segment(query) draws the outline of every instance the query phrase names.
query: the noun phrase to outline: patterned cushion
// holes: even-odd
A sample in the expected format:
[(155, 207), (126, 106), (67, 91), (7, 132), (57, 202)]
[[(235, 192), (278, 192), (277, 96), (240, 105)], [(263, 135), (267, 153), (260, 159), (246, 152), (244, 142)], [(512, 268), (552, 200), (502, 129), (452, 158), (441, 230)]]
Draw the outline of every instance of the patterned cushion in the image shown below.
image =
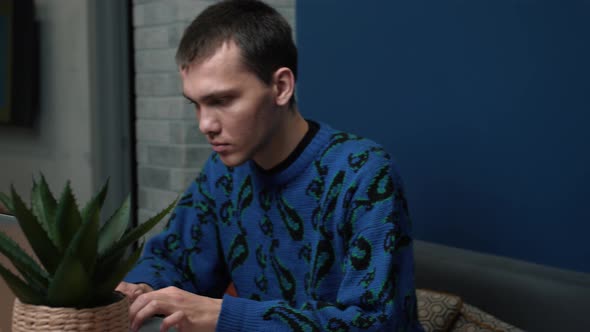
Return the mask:
[(523, 331), (509, 324), (504, 322), (489, 314), (488, 314), (473, 306), (468, 304), (463, 304), (461, 312), (452, 329), (453, 332), (521, 332)]
[(422, 289), (416, 289), (417, 301), (417, 307), (419, 320), (426, 332), (443, 332), (448, 330), (450, 326), (454, 323), (461, 309), (463, 303), (460, 297), (455, 295)]

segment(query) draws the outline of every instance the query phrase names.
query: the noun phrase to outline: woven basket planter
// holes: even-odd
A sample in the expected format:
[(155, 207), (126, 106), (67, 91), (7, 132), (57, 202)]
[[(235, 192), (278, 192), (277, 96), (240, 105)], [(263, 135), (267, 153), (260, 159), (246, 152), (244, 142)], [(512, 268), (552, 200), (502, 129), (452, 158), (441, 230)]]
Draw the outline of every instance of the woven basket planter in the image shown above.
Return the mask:
[(44, 306), (25, 304), (16, 299), (13, 306), (12, 329), (13, 332), (25, 332), (38, 331), (51, 332), (64, 331), (97, 332), (101, 331), (128, 332), (130, 323), (128, 314), (129, 306), (128, 301), (126, 297), (122, 297), (119, 301), (112, 304), (100, 307), (88, 309), (62, 308), (55, 308)]

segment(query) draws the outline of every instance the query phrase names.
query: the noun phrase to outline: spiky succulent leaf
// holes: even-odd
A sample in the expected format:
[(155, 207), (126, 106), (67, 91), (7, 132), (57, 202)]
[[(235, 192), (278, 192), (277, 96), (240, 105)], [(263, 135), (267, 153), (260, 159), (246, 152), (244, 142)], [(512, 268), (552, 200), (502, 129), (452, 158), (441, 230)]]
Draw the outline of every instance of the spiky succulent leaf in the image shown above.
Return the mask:
[(91, 290), (93, 286), (89, 276), (80, 260), (72, 250), (68, 250), (65, 255), (54, 276), (49, 286), (47, 300), (49, 306), (58, 307), (82, 307), (88, 299)]
[(120, 261), (124, 260), (128, 248), (123, 248), (118, 251), (112, 253), (107, 256), (98, 259), (93, 278), (97, 283), (101, 282), (108, 279), (111, 274), (112, 268), (114, 266)]
[(88, 202), (81, 212), (81, 216), (84, 221), (90, 216), (98, 218), (101, 216), (98, 214), (96, 214), (97, 209), (99, 213), (103, 206), (108, 190), (109, 180), (108, 178), (98, 194), (94, 196), (92, 200)]
[(48, 287), (49, 277), (45, 271), (22, 249), (18, 246), (19, 245), (1, 231), (0, 233), (0, 252), (8, 258), (30, 285), (40, 292)]
[[(131, 244), (144, 235), (150, 230), (169, 213), (176, 204), (177, 198), (165, 209), (139, 226), (127, 232), (120, 241), (119, 241), (113, 246), (107, 249), (104, 255), (100, 256), (97, 267), (97, 280), (102, 280), (109, 279), (109, 275), (104, 273), (106, 271), (112, 271), (112, 266), (115, 266), (124, 259), (125, 253)], [(141, 249), (133, 252), (132, 256), (137, 255), (136, 262), (144, 248), (142, 243)], [(114, 278), (111, 280), (118, 279), (118, 283), (122, 280), (125, 274), (120, 277)], [(133, 264), (131, 264), (128, 270), (132, 268)]]
[(108, 259), (109, 256), (117, 253), (121, 250), (127, 248), (150, 230), (170, 212), (174, 207), (178, 199), (175, 199), (170, 205), (161, 211), (156, 215), (138, 226), (137, 227), (126, 232), (121, 239), (112, 246), (106, 250), (105, 254), (100, 258)]
[(0, 193), (0, 203), (3, 205), (11, 212), (14, 210), (11, 198), (7, 195), (1, 192)]
[(102, 227), (99, 234), (98, 253), (102, 256), (106, 251), (109, 248), (115, 243), (121, 239), (128, 225), (130, 216), (130, 198), (129, 195), (124, 202)]
[(0, 276), (2, 276), (8, 286), (12, 291), (14, 295), (20, 299), (24, 303), (33, 304), (37, 305), (43, 303), (43, 294), (38, 293), (21, 279), (3, 266), (0, 264)]
[[(65, 253), (64, 258), (53, 279), (50, 285), (48, 293), (48, 301), (51, 306), (64, 306), (68, 307), (83, 306), (89, 301), (93, 286), (91, 281), (91, 277), (94, 272), (97, 255), (100, 205), (104, 202), (104, 197), (100, 193), (86, 206), (83, 220), (80, 227), (71, 240)], [(71, 292), (68, 295), (60, 294), (62, 292)], [(68, 288), (68, 284), (72, 284), (72, 289)]]
[(100, 221), (98, 215), (100, 211), (96, 204), (92, 204), (90, 208), (88, 209), (87, 214), (83, 223), (72, 240), (70, 246), (67, 250), (73, 252), (79, 258), (88, 274), (92, 275), (96, 263), (98, 242), (99, 225)]
[(33, 180), (33, 187), (31, 201), (33, 214), (36, 216), (44, 230), (45, 230), (55, 246), (59, 247), (56, 228), (54, 227), (55, 215), (56, 215), (57, 203), (47, 184), (43, 175), (41, 175), (41, 181), (38, 183)]
[(114, 260), (110, 266), (105, 266), (105, 271), (111, 271), (111, 273), (104, 275), (104, 279), (98, 280), (97, 279), (95, 283), (98, 285), (95, 293), (98, 298), (101, 298), (110, 294), (121, 281), (125, 276), (133, 267), (139, 258), (143, 249), (144, 245), (143, 242), (138, 249), (131, 253), (127, 259)]
[(100, 192), (91, 199), (86, 205), (81, 213), (82, 223), (75, 236), (71, 241), (70, 246), (74, 246), (76, 254), (84, 266), (88, 274), (92, 275), (96, 263), (98, 243), (98, 238), (100, 223), (100, 212), (105, 200), (108, 189), (108, 179), (100, 191)]
[(130, 200), (128, 198), (106, 223), (100, 229), (100, 211), (106, 198), (108, 180), (101, 190), (84, 208), (81, 214), (68, 181), (57, 203), (42, 175), (41, 182), (34, 184), (32, 196), (32, 210), (27, 207), (12, 187), (12, 198), (5, 195), (0, 196), (4, 205), (14, 213), (29, 242), (45, 268), (46, 272), (16, 244), (5, 236), (0, 236), (0, 252), (8, 256), (25, 280), (1, 266), (0, 275), (6, 279), (14, 293), (25, 303), (81, 308), (107, 304), (114, 299), (112, 291), (136, 263), (143, 248), (143, 244), (128, 256), (125, 255), (131, 245), (150, 230), (169, 213), (176, 204), (176, 200), (156, 215), (134, 229), (127, 230), (129, 219)]
[(55, 225), (56, 227), (56, 232), (61, 253), (63, 254), (69, 246), (70, 242), (80, 227), (82, 220), (76, 201), (71, 189), (69, 181), (68, 181), (63, 191), (57, 208)]
[(55, 247), (50, 239), (28, 207), (24, 203), (13, 187), (11, 187), (13, 204), (14, 210), (14, 214), (23, 232), (27, 238), (33, 250), (49, 274), (53, 274), (59, 264), (60, 256), (59, 250)]

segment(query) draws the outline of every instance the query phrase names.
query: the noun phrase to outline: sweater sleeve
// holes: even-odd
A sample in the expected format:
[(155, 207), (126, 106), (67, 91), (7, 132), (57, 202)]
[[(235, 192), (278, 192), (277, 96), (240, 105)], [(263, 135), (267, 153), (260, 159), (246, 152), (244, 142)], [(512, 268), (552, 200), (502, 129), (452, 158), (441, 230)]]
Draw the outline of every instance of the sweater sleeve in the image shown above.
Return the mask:
[(400, 179), (392, 166), (388, 164), (364, 179), (351, 181), (346, 189), (346, 194), (339, 204), (343, 221), (339, 227), (338, 235), (343, 246), (343, 257), (337, 258), (335, 268), (342, 269), (343, 277), (339, 280), (324, 279), (318, 282), (318, 287), (335, 288), (337, 293), (334, 301), (327, 302), (319, 297), (306, 301), (302, 306), (294, 308), (285, 301), (261, 301), (225, 296), (217, 327), (217, 331), (423, 331), (417, 319), (414, 279), (414, 265), (408, 213)]
[(206, 170), (197, 178), (183, 195), (171, 216), (167, 226), (161, 233), (148, 240), (141, 258), (124, 280), (131, 283), (145, 283), (157, 289), (174, 286), (200, 295), (219, 298), (229, 283), (229, 278), (218, 241), (219, 237), (216, 221), (215, 203), (208, 190)]

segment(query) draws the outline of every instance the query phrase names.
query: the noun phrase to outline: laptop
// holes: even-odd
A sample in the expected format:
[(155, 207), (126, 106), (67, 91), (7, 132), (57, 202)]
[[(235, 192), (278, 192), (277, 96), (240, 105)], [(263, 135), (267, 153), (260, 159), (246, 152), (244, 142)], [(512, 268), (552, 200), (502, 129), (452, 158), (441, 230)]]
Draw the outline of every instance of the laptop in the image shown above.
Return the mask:
[(15, 218), (14, 217), (10, 215), (2, 214), (0, 212), (0, 224), (5, 223), (15, 223), (17, 222)]

